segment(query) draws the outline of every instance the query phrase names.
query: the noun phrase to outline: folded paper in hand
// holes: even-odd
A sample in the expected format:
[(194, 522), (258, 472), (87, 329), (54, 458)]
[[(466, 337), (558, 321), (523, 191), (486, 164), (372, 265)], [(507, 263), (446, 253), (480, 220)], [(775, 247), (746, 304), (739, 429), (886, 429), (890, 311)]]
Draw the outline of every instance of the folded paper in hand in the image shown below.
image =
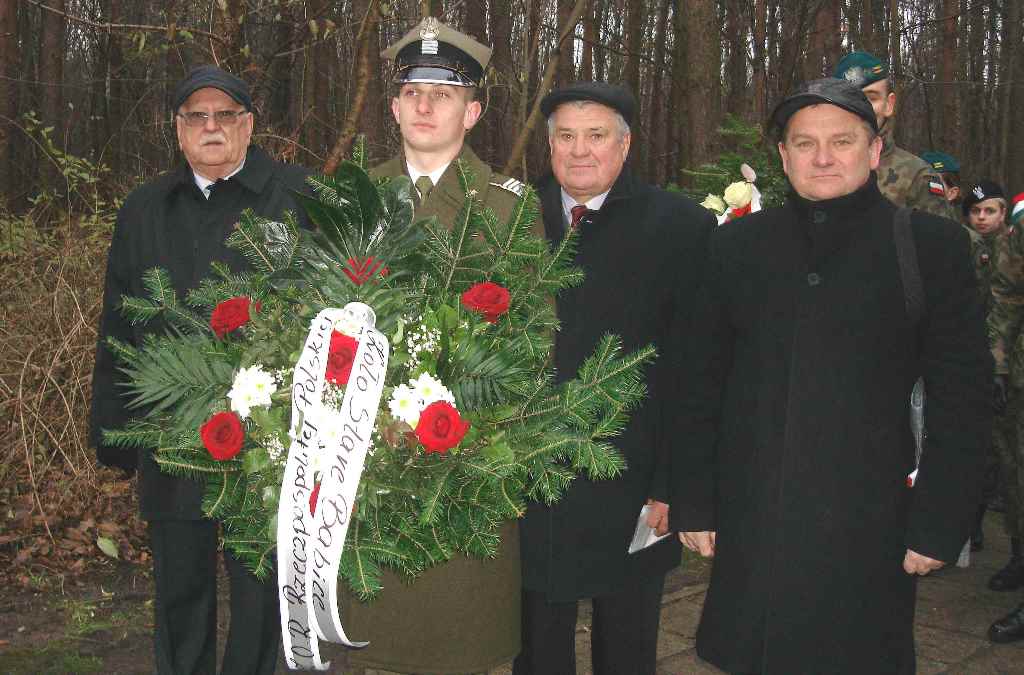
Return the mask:
[(647, 526), (647, 517), (650, 510), (650, 505), (644, 505), (640, 512), (636, 529), (628, 550), (630, 554), (648, 547), (667, 537), (670, 533), (663, 535), (657, 535), (655, 529)]

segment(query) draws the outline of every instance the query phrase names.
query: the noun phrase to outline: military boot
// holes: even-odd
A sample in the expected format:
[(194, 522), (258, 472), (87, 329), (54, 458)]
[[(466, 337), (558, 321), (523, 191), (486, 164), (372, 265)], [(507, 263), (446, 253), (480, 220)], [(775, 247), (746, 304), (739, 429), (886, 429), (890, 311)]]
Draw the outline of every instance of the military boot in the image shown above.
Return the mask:
[(995, 573), (988, 582), (988, 588), (995, 591), (1007, 591), (1014, 590), (1024, 585), (1024, 561), (1021, 556), (1021, 540), (1015, 537), (1011, 539), (1011, 558), (1005, 567)]
[(988, 636), (991, 641), (997, 643), (1007, 643), (1024, 639), (1024, 603), (1005, 616), (994, 622), (990, 627), (988, 631)]

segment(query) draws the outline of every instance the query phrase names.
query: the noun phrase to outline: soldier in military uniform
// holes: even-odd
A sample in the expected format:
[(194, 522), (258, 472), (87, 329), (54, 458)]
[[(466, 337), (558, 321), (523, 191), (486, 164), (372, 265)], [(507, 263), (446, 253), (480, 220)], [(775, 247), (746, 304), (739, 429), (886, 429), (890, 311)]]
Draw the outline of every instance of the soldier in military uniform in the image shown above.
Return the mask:
[[(997, 239), (1006, 234), (1006, 201), (1002, 189), (992, 181), (983, 180), (966, 192), (962, 205), (962, 211), (968, 227), (975, 235), (972, 239), (972, 252), (978, 283), (978, 287), (987, 317), (991, 312), (993, 303), (991, 289), (995, 267), (996, 245)], [(987, 457), (981, 499), (976, 516), (974, 532), (971, 538), (971, 551), (982, 551), (984, 539), (982, 523), (988, 505), (1000, 492), (999, 480), (1001, 459), (1007, 452), (1007, 419), (1001, 411), (994, 419), (991, 451)], [(1003, 583), (1019, 584), (1014, 578), (1023, 571), (1011, 563), (1006, 569), (996, 574), (989, 585), (995, 590), (1009, 590), (1000, 588)], [(943, 166), (949, 166), (949, 161), (939, 160)], [(1011, 536), (1015, 536), (1015, 529), (1011, 529)]]
[(943, 183), (947, 201), (955, 208), (959, 208), (962, 202), (960, 170), (959, 160), (944, 152), (938, 151), (928, 151), (921, 154), (921, 158), (937, 172)]
[[(431, 568), (409, 586), (388, 570), (382, 575), (383, 591), (370, 605), (348, 596), (341, 611), (348, 634), (371, 641), (366, 649), (349, 652), (349, 664), (404, 673), (470, 673), (487, 671), (512, 660), (520, 650), (520, 556), (517, 524), (511, 521), (502, 528), (498, 556), (485, 561), (457, 553), (447, 563)], [(499, 219), (508, 220), (521, 195), (523, 184), (497, 173), (479, 159), (464, 141), (481, 115), (481, 103), (474, 98), (493, 50), (429, 16), (381, 55), (394, 62), (393, 82), (397, 89), (390, 106), (403, 138), (399, 155), (370, 171), (374, 177), (408, 176), (415, 186), (416, 218), (436, 216), (440, 223), (452, 225), (466, 197), (459, 179), (459, 164), (472, 176), (471, 189)]]
[[(996, 408), (1005, 408), (1008, 421), (1006, 450), (1002, 454), (1001, 479), (1006, 505), (1006, 525), (1011, 538), (1011, 558), (1008, 564), (990, 579), (989, 586), (995, 590), (1011, 590), (1024, 586), (1024, 561), (1021, 554), (1021, 533), (1024, 528), (1024, 423), (1024, 333), (1021, 329), (1024, 316), (1024, 208), (1018, 208), (1018, 200), (1024, 201), (1024, 194), (1015, 198), (1010, 230), (996, 238), (994, 268), (992, 283), (993, 306), (988, 319), (988, 328), (995, 365)], [(994, 642), (1009, 642), (1024, 639), (1024, 603), (990, 626), (988, 636)]]
[(852, 52), (842, 59), (835, 69), (834, 77), (846, 80), (860, 86), (874, 109), (883, 144), (880, 162), (877, 171), (879, 188), (884, 196), (897, 205), (917, 209), (957, 221), (957, 215), (948, 202), (942, 180), (932, 167), (919, 157), (895, 145), (893, 135), (896, 101), (897, 97), (891, 86), (889, 66), (867, 52)]

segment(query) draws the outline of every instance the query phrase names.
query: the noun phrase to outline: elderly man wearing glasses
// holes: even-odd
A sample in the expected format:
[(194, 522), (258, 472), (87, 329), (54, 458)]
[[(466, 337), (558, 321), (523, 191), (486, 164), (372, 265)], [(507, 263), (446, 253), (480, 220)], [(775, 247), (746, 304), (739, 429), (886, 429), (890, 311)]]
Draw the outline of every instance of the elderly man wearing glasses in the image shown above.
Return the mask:
[[(305, 215), (292, 198), (293, 190), (305, 190), (305, 170), (276, 162), (260, 149), (249, 145), (254, 124), (250, 91), (246, 82), (214, 66), (201, 66), (177, 86), (172, 103), (178, 141), (186, 162), (133, 190), (119, 211), (109, 255), (93, 384), (90, 437), (102, 464), (119, 467), (130, 473), (138, 469), (141, 516), (147, 521), (153, 554), (155, 595), (155, 670), (160, 673), (213, 673), (216, 668), (216, 594), (218, 532), (216, 522), (202, 517), (203, 484), (161, 472), (149, 451), (123, 450), (102, 445), (101, 430), (121, 427), (129, 420), (114, 359), (105, 342), (108, 336), (139, 347), (146, 332), (163, 331), (156, 320), (144, 326), (131, 324), (118, 312), (122, 296), (146, 296), (141, 274), (155, 266), (168, 270), (180, 301), (208, 275), (213, 261), (239, 272), (247, 265), (242, 255), (224, 244), (244, 208), (271, 219), (280, 219), (288, 209), (307, 227)], [(231, 624), (225, 647), (221, 673), (273, 673), (277, 661), (279, 621), (276, 583), (273, 578), (261, 583), (226, 550), (224, 556), (230, 584)]]

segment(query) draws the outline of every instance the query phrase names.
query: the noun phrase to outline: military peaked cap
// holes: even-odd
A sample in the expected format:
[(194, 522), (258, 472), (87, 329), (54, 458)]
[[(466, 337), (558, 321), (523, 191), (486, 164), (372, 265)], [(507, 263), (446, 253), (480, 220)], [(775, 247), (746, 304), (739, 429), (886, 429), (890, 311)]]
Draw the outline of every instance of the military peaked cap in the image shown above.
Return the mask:
[(411, 30), (398, 42), (381, 52), (381, 57), (394, 61), (393, 82), (400, 84), (416, 82), (471, 87), (479, 86), (492, 53), (492, 49), (455, 30), (433, 17), (427, 17)]
[(939, 151), (928, 151), (921, 154), (921, 158), (933, 167), (937, 171), (941, 173), (960, 173), (960, 165), (957, 159), (946, 153)]

